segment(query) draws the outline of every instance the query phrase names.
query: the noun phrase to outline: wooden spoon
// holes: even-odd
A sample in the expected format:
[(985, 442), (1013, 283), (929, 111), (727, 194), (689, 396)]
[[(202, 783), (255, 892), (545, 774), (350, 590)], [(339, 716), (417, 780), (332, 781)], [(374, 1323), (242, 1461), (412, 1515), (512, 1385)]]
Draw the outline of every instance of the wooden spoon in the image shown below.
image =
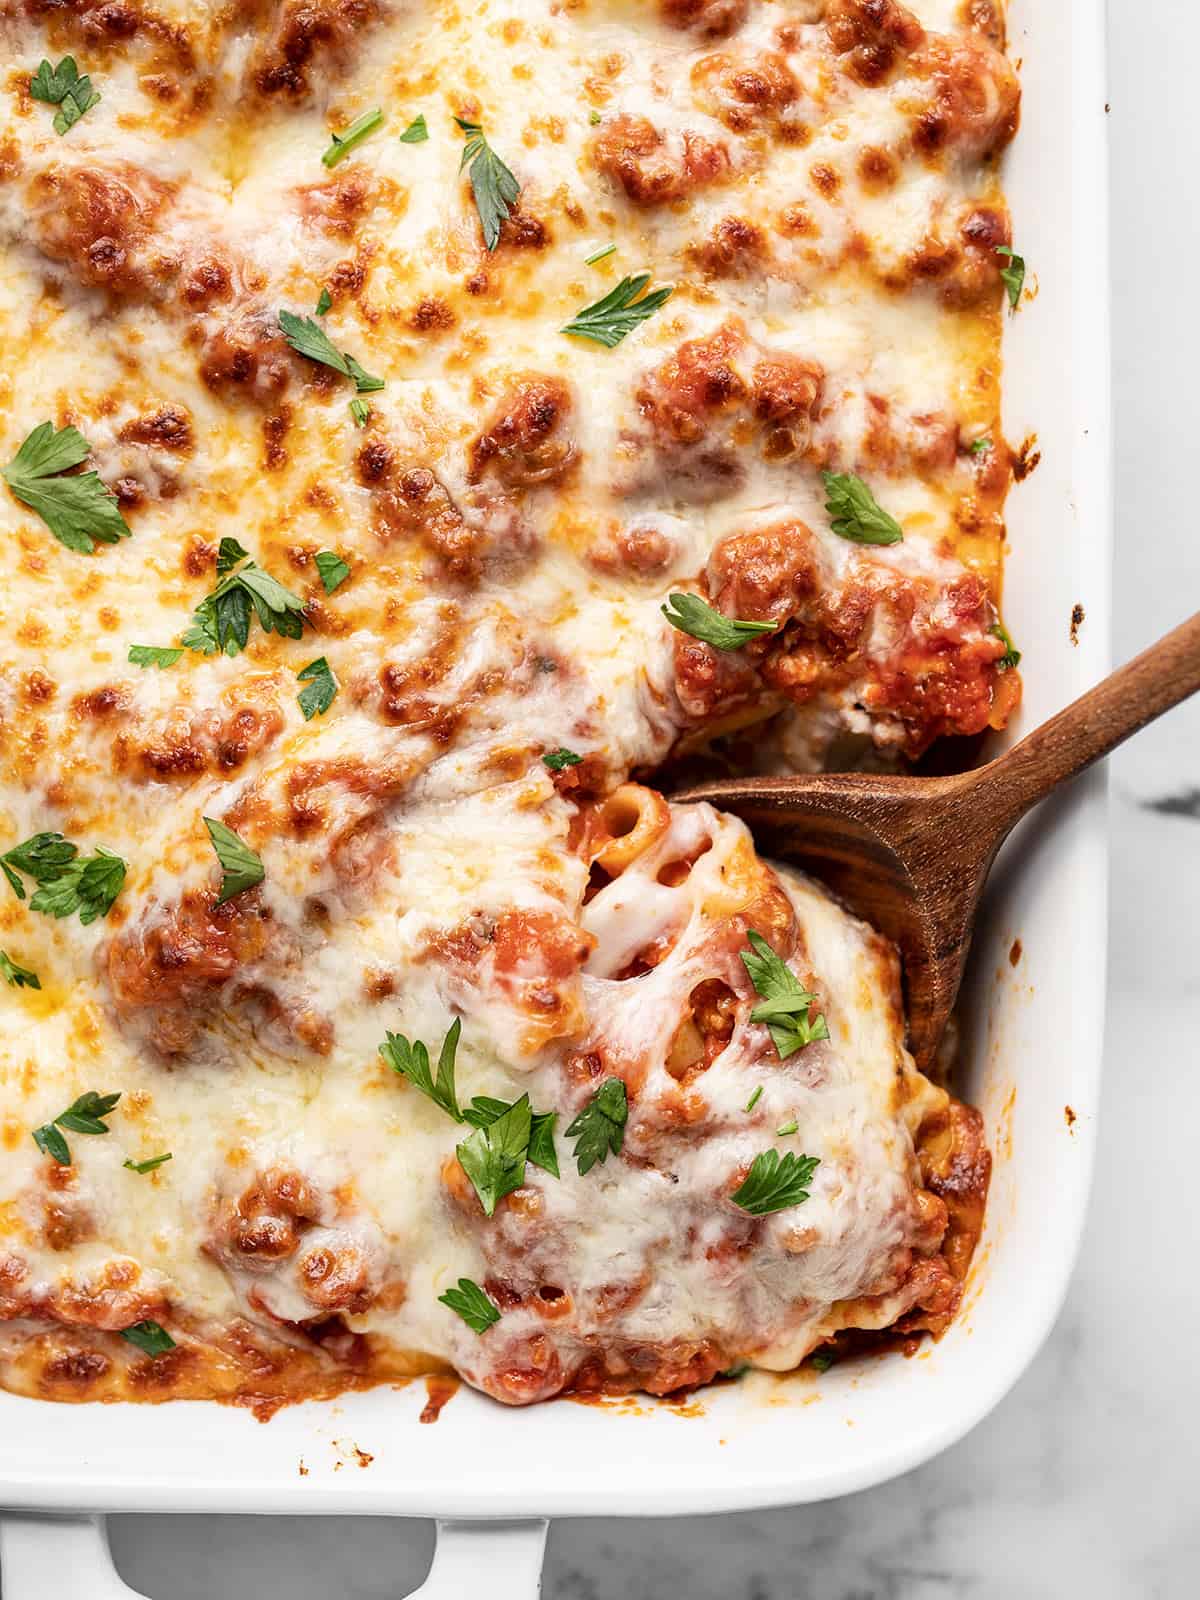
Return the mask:
[(899, 945), (905, 973), (909, 1047), (921, 1067), (932, 1063), (960, 986), (981, 895), (994, 858), (1013, 827), (1035, 804), (1102, 758), (1130, 736), (1200, 688), (1200, 618), (1197, 614), (988, 764), (956, 776), (922, 777), (846, 773), (722, 780), (690, 788), (671, 798), (681, 801), (707, 801), (742, 818), (751, 827), (764, 854), (807, 866), (857, 913)]

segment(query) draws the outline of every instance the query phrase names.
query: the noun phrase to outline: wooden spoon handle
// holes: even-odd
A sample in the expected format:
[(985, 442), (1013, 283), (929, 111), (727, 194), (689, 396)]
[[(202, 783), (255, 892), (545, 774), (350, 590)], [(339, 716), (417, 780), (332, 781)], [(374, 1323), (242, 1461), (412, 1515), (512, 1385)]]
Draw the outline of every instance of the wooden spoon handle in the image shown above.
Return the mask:
[(1200, 689), (1200, 613), (1196, 614), (1046, 722), (978, 774), (986, 784), (1005, 832), (1033, 805), (1058, 786), (1079, 774), (1150, 722)]

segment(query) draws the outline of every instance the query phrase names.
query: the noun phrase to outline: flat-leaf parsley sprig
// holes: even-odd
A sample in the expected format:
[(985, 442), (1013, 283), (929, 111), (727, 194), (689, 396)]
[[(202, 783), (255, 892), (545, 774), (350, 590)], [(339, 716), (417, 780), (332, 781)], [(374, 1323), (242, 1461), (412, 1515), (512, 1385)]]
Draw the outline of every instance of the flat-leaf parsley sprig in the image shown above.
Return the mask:
[(102, 1094), (92, 1090), (79, 1096), (69, 1107), (50, 1122), (34, 1130), (32, 1136), (36, 1145), (59, 1165), (68, 1166), (72, 1164), (70, 1149), (60, 1129), (91, 1136), (106, 1135), (110, 1130), (105, 1119), (112, 1113), (121, 1098), (121, 1092)]
[(667, 603), (660, 608), (674, 628), (727, 653), (737, 650), (756, 637), (776, 631), (779, 623), (746, 621), (726, 617), (698, 596), (680, 592), (671, 594)]
[(759, 933), (752, 931), (748, 935), (750, 950), (741, 952), (741, 957), (755, 990), (762, 998), (750, 1013), (751, 1022), (766, 1023), (781, 1059), (785, 1059), (807, 1045), (830, 1037), (824, 1015), (811, 1015), (811, 1008), (817, 1000), (816, 995), (805, 990), (793, 973)]
[(840, 537), (859, 544), (885, 546), (903, 541), (903, 530), (899, 523), (879, 505), (866, 483), (854, 473), (839, 474), (823, 471), (821, 475), (827, 496), (826, 509), (831, 519), (832, 531)]
[(437, 1299), (458, 1315), (476, 1334), (481, 1335), (490, 1327), (500, 1320), (500, 1310), (479, 1285), (469, 1278), (460, 1277), (457, 1288), (450, 1288)]
[(251, 616), (255, 614), (264, 630), (297, 640), (303, 633), (305, 602), (258, 565), (234, 537), (225, 537), (220, 542), (217, 565), (218, 585), (195, 609), (192, 624), (181, 638), (185, 648), (206, 655), (221, 653), (234, 657), (247, 646)]
[(263, 881), (265, 869), (261, 859), (232, 829), (218, 819), (202, 817), (222, 872), (222, 879), (216, 904), (220, 905)]
[(94, 554), (97, 542), (112, 544), (131, 535), (113, 494), (94, 471), (64, 476), (86, 459), (90, 451), (89, 443), (72, 425), (56, 431), (52, 423), (45, 420), (26, 437), (12, 462), (2, 472), (11, 493), (38, 515), (62, 545), (77, 553)]
[(575, 1154), (579, 1175), (584, 1176), (598, 1163), (604, 1163), (610, 1153), (619, 1154), (622, 1148), (628, 1113), (627, 1091), (624, 1081), (616, 1077), (605, 1079), (589, 1102), (566, 1129), (566, 1137), (576, 1139)]
[(330, 338), (313, 318), (299, 316), (287, 310), (281, 310), (278, 315), (279, 324), (289, 346), (297, 353), (320, 364), (327, 366), (353, 381), (359, 394), (379, 391), (385, 387), (385, 380), (368, 373), (354, 357), (339, 351)]
[(820, 1158), (788, 1153), (781, 1158), (778, 1151), (770, 1149), (756, 1156), (745, 1179), (731, 1197), (735, 1204), (752, 1216), (763, 1216), (802, 1204), (810, 1198), (810, 1186), (813, 1175), (820, 1164)]
[(486, 248), (490, 252), (495, 250), (500, 240), (502, 224), (509, 217), (519, 198), (520, 185), (512, 172), (491, 147), (479, 123), (455, 116), (455, 122), (466, 138), (461, 158), (459, 172), (469, 169), (469, 176)]
[(622, 279), (613, 289), (599, 300), (581, 309), (560, 331), (565, 334), (590, 340), (611, 349), (664, 305), (675, 290), (672, 284), (645, 293), (651, 279), (648, 271)]
[(54, 129), (61, 137), (101, 100), (101, 96), (94, 88), (89, 76), (80, 74), (74, 58), (68, 54), (54, 68), (48, 59), (43, 59), (29, 84), (31, 98), (59, 107), (53, 121)]
[(26, 892), (23, 877), (31, 877), (38, 887), (29, 900), (30, 909), (64, 919), (77, 911), (84, 926), (107, 915), (123, 886), (128, 863), (101, 845), (94, 856), (80, 856), (78, 847), (56, 832), (41, 832), (0, 856), (0, 868), (18, 899), (25, 900)]

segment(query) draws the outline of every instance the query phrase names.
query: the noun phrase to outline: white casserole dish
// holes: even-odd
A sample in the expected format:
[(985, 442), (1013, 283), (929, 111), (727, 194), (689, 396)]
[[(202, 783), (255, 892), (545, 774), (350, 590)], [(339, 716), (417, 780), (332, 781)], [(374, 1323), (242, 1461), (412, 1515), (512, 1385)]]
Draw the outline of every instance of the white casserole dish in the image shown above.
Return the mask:
[[(695, 1406), (552, 1404), (517, 1414), (464, 1389), (432, 1428), (418, 1425), (425, 1389), (419, 1384), (285, 1409), (264, 1427), (247, 1412), (208, 1404), (55, 1407), (0, 1393), (0, 1506), (46, 1512), (155, 1511), (352, 1512), (480, 1519), (696, 1513), (811, 1501), (865, 1488), (913, 1467), (958, 1439), (995, 1405), (1026, 1367), (1049, 1330), (1066, 1289), (1084, 1217), (1094, 1142), (1105, 995), (1106, 813), (1103, 775), (1092, 775), (1025, 825), (1003, 851), (976, 942), (965, 1017), (962, 1095), (983, 1109), (996, 1165), (986, 1224), (963, 1315), (943, 1340), (910, 1362), (894, 1355), (779, 1381), (761, 1377), (701, 1394)], [(1011, 47), (1025, 86), (1022, 131), (1006, 163), (1017, 240), (1038, 293), (1010, 323), (1006, 352), (1007, 436), (1017, 442), (1036, 429), (1042, 465), (1012, 496), (1005, 618), (1024, 652), (1025, 698), (1018, 734), (1073, 698), (1107, 669), (1110, 551), (1104, 10), (1101, 0), (1011, 0)], [(27, 1600), (43, 1591), (49, 1555), (60, 1596), (114, 1597), (130, 1593), (111, 1570), (101, 1528), (85, 1517), (51, 1524), (26, 1516), (0, 1520), (4, 1600)], [(497, 1596), (534, 1594), (544, 1522), (501, 1528), (451, 1524), (425, 1595), (463, 1593), (456, 1564), (486, 1562)], [(1077, 603), (1087, 612), (1074, 643), (1069, 623)], [(1024, 951), (1015, 967), (1008, 958), (1017, 937)], [(353, 1446), (374, 1458), (360, 1468)]]

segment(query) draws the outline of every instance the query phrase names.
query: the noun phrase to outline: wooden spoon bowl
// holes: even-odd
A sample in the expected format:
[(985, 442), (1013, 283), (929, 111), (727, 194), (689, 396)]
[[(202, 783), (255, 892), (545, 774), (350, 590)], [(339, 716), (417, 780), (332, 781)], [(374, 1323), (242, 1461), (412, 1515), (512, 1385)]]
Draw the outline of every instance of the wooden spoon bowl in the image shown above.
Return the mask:
[(688, 788), (673, 799), (706, 802), (740, 816), (751, 828), (762, 853), (803, 867), (825, 882), (845, 904), (897, 944), (903, 961), (910, 1050), (923, 1069), (932, 1064), (962, 980), (981, 895), (997, 852), (1013, 827), (1036, 803), (1086, 769), (1148, 723), (1200, 689), (1200, 614), (1196, 615), (992, 761), (975, 770), (942, 778), (842, 773), (724, 780)]

